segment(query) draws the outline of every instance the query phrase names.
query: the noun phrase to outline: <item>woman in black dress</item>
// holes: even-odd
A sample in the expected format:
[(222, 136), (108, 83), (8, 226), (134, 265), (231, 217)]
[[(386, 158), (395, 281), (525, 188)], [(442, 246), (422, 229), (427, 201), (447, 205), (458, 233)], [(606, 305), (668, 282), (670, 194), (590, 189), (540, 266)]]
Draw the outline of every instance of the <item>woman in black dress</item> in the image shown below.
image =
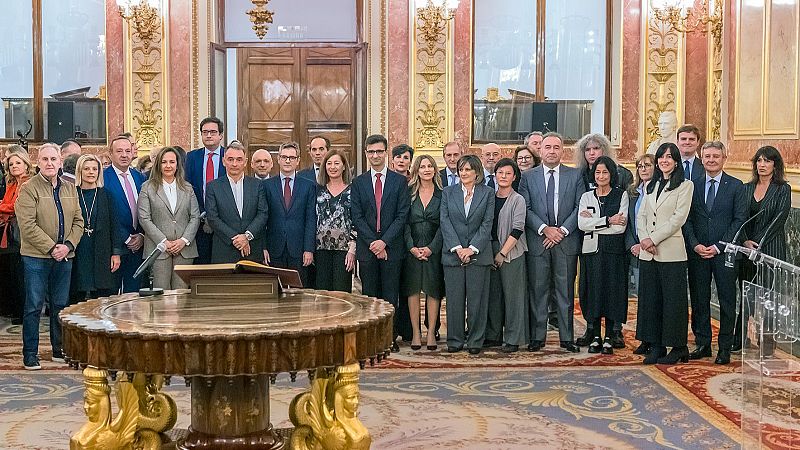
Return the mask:
[[(589, 345), (588, 353), (614, 354), (611, 339), (614, 323), (624, 323), (627, 318), (627, 272), (625, 238), (629, 199), (626, 191), (617, 187), (617, 168), (612, 159), (606, 156), (600, 156), (595, 162), (590, 173), (590, 182), (596, 187), (581, 196), (579, 209), (578, 226), (584, 232), (582, 253), (586, 269), (586, 309), (583, 314), (592, 323), (593, 339)], [(606, 320), (606, 333), (605, 340), (601, 341), (601, 318)]]
[(112, 204), (103, 186), (102, 162), (95, 154), (84, 154), (78, 160), (76, 167), (76, 182), (78, 198), (85, 224), (84, 233), (75, 251), (75, 258), (72, 271), (70, 303), (74, 304), (87, 299), (116, 294), (114, 290), (118, 284), (114, 273), (120, 266), (121, 243), (113, 243), (112, 222), (113, 215)]
[[(749, 217), (759, 216), (745, 224), (742, 233), (743, 245), (751, 249), (759, 250), (764, 254), (786, 261), (786, 243), (785, 224), (791, 208), (791, 187), (785, 179), (784, 164), (781, 154), (774, 146), (764, 146), (759, 149), (752, 159), (752, 180), (744, 185), (746, 198), (749, 202)], [(749, 259), (744, 259), (739, 266), (739, 281), (751, 281), (756, 273), (755, 267)], [(732, 351), (740, 351), (742, 346), (742, 304), (737, 320)], [(765, 341), (764, 354), (771, 354), (774, 349), (774, 340)], [(747, 318), (753, 312), (751, 307)]]
[[(411, 173), (411, 181), (409, 187), (412, 200), (405, 232), (406, 245), (409, 250), (404, 263), (402, 282), (402, 294), (408, 297), (409, 315), (412, 328), (411, 349), (416, 350), (421, 348), (420, 315), (420, 291), (426, 294), (426, 322), (432, 326), (437, 323), (441, 299), (444, 293), (443, 271), (441, 261), (442, 237), (440, 227), (441, 183), (439, 171), (434, 158), (428, 155), (422, 155), (415, 160)], [(428, 330), (426, 341), (427, 349), (434, 351), (437, 347), (435, 333)]]

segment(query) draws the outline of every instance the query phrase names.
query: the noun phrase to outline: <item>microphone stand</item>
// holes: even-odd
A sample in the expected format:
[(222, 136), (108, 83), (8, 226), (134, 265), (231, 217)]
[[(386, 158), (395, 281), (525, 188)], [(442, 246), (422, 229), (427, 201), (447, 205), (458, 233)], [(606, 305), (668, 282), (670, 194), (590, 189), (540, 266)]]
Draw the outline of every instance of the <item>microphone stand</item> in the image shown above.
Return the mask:
[(139, 289), (138, 293), (140, 297), (145, 297), (158, 295), (162, 295), (164, 291), (162, 288), (153, 288), (154, 280), (152, 266), (147, 269), (147, 283), (148, 287)]

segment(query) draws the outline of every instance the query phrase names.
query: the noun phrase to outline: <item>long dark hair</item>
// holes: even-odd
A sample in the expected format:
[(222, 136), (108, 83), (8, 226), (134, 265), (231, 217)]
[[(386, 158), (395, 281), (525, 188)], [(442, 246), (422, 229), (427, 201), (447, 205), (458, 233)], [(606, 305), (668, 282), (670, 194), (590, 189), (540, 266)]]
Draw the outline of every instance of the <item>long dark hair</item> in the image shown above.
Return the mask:
[(613, 188), (617, 186), (619, 177), (617, 165), (611, 157), (607, 156), (600, 156), (591, 167), (589, 176), (590, 182), (596, 184), (595, 177), (595, 173), (599, 165), (604, 165), (608, 171), (610, 175), (610, 187)]
[(669, 183), (664, 190), (673, 190), (679, 187), (685, 178), (683, 167), (681, 163), (681, 158), (679, 148), (673, 143), (667, 142), (660, 145), (655, 155), (656, 164), (655, 164), (653, 177), (647, 186), (646, 191), (649, 195), (655, 190), (659, 180), (663, 179), (663, 173), (658, 164), (658, 160), (667, 153), (669, 153), (669, 157), (675, 161), (675, 167), (669, 178)]
[(758, 182), (759, 178), (757, 167), (758, 158), (763, 157), (768, 160), (774, 162), (774, 169), (771, 182), (778, 185), (782, 185), (787, 183), (785, 179), (785, 171), (784, 162), (780, 153), (775, 147), (767, 145), (758, 149), (752, 159), (752, 183)]

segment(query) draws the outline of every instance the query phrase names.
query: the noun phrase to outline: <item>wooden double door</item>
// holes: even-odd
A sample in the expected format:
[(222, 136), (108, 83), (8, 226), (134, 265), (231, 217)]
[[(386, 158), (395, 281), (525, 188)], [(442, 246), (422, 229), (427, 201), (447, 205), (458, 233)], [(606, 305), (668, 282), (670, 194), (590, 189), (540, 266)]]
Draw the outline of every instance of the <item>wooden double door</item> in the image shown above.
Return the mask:
[(277, 150), (281, 143), (295, 141), (300, 145), (302, 158), (300, 168), (310, 167), (311, 161), (307, 150), (311, 139), (317, 135), (326, 136), (331, 142), (331, 147), (343, 150), (348, 156), (351, 166), (356, 164), (356, 125), (357, 103), (362, 96), (356, 95), (357, 83), (357, 48), (241, 48), (237, 50), (238, 106), (238, 133), (249, 154), (260, 148), (266, 148), (272, 153), (276, 164), (272, 172), (277, 174)]

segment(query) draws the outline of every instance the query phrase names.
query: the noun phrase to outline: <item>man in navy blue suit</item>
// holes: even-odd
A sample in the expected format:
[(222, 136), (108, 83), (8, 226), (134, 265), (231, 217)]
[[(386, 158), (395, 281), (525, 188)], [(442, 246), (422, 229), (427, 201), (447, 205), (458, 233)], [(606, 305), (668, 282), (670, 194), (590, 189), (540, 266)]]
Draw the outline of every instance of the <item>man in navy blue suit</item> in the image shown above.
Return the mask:
[(316, 136), (311, 139), (309, 147), (309, 155), (312, 161), (312, 165), (307, 169), (303, 170), (298, 173), (299, 177), (308, 179), (316, 184), (318, 179), (319, 171), (321, 168), (322, 161), (330, 148), (330, 142), (328, 138), (321, 136)]
[(121, 135), (114, 138), (110, 144), (110, 157), (112, 164), (103, 171), (104, 185), (112, 201), (115, 213), (112, 218), (112, 224), (114, 235), (114, 246), (121, 250), (121, 262), (118, 272), (121, 280), (123, 293), (139, 291), (140, 280), (132, 278), (133, 273), (143, 261), (143, 231), (138, 222), (138, 195), (145, 178), (140, 172), (130, 167), (134, 154), (133, 146), (130, 139)]
[(703, 144), (701, 152), (705, 175), (694, 179), (694, 191), (690, 213), (683, 227), (688, 256), (688, 277), (691, 302), (691, 326), (696, 339), (697, 348), (689, 355), (690, 360), (711, 356), (711, 345), (712, 333), (710, 319), (711, 280), (713, 274), (720, 305), (720, 328), (718, 337), (719, 349), (715, 364), (729, 364), (736, 317), (736, 272), (734, 267), (726, 267), (724, 249), (720, 241), (731, 242), (748, 216), (748, 203), (742, 182), (722, 171), (727, 156), (725, 148), (721, 142), (716, 141)]
[(186, 179), (193, 187), (203, 219), (203, 224), (198, 230), (195, 240), (199, 255), (195, 260), (195, 264), (208, 264), (211, 260), (212, 236), (212, 230), (205, 220), (205, 195), (206, 185), (212, 181), (225, 175), (226, 171), (222, 162), (225, 150), (221, 145), (224, 129), (222, 121), (215, 117), (207, 117), (200, 122), (200, 130), (204, 147), (190, 151), (186, 158)]
[(300, 150), (297, 143), (291, 142), (280, 145), (278, 160), (280, 171), (278, 176), (272, 177), (262, 182), (262, 193), (265, 197), (270, 214), (267, 224), (267, 236), (264, 258), (268, 265), (277, 267), (298, 270), (304, 285), (309, 288), (308, 269), (313, 262), (316, 243), (316, 184), (305, 178), (301, 178), (296, 170), (299, 163)]
[[(356, 177), (351, 186), (351, 214), (353, 223), (357, 232), (356, 251), (363, 294), (383, 299), (387, 301), (397, 308), (399, 303), (399, 289), (401, 268), (407, 250), (404, 243), (404, 232), (410, 205), (410, 198), (405, 177), (387, 169), (386, 162), (388, 143), (383, 135), (372, 135), (366, 138), (365, 144), (370, 170)], [(393, 341), (391, 350), (398, 351), (397, 343)], [(399, 317), (395, 314), (395, 330)]]
[(702, 177), (705, 173), (704, 165), (701, 160), (702, 155), (698, 155), (698, 150), (702, 142), (701, 132), (698, 127), (691, 124), (685, 124), (678, 129), (676, 133), (678, 146), (681, 154), (681, 165), (683, 166), (685, 179), (690, 180), (695, 180)]

